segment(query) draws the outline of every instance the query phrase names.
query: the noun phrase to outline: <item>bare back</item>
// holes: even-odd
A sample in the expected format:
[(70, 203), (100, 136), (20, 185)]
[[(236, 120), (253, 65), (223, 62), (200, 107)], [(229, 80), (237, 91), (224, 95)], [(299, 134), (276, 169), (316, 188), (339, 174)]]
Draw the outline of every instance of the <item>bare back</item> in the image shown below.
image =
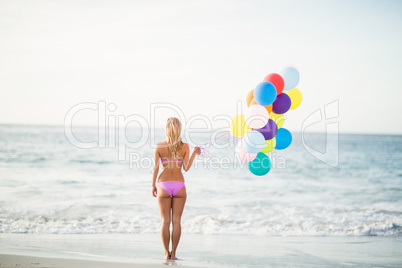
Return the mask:
[[(183, 143), (183, 144), (178, 154), (179, 157), (176, 159), (172, 159), (171, 154), (168, 148), (167, 141), (162, 141), (157, 144), (157, 147), (155, 157), (159, 157), (161, 161), (162, 170), (158, 178), (158, 182), (165, 181), (184, 181), (184, 177), (182, 171), (183, 165), (186, 165), (188, 163), (189, 147), (187, 143)], [(159, 164), (159, 159), (158, 162)]]

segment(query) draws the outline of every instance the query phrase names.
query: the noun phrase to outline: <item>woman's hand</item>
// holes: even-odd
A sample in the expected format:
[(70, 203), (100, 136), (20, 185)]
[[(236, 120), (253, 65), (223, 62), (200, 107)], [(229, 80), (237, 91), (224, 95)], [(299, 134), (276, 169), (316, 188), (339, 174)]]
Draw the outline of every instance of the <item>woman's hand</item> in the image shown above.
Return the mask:
[(152, 187), (152, 195), (155, 197), (157, 197), (157, 188), (154, 184)]
[(198, 155), (200, 154), (200, 148), (199, 147), (195, 147), (193, 152)]

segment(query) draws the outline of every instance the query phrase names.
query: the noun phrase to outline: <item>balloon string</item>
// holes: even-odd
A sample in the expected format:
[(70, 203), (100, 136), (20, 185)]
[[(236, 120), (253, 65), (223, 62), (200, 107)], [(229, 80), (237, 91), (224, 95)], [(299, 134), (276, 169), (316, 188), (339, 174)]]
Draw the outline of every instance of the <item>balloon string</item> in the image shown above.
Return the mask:
[[(230, 132), (228, 131), (213, 139), (213, 141), (208, 142), (201, 145), (197, 145), (196, 148), (197, 146), (200, 150), (200, 154), (202, 158), (203, 156), (203, 165), (206, 166), (209, 171), (210, 171), (210, 169), (207, 163), (209, 162), (213, 167), (216, 167), (216, 163), (212, 161), (213, 159), (213, 154), (207, 149), (211, 144), (212, 142), (216, 141), (229, 134)], [(229, 144), (239, 139), (240, 138), (236, 137), (235, 138), (226, 142), (219, 144), (220, 145), (227, 143)], [(227, 176), (227, 172), (223, 172), (226, 174)]]
[[(227, 131), (226, 132), (213, 140), (214, 141), (215, 141), (221, 138), (230, 133), (231, 132)], [(212, 143), (212, 141), (208, 142), (201, 145), (206, 145)]]
[[(228, 131), (216, 138), (212, 141), (199, 145), (195, 146), (198, 147), (200, 149), (200, 153), (202, 157), (204, 153), (205, 155), (205, 152), (209, 153), (210, 157), (212, 157), (212, 153), (208, 150), (206, 148), (210, 146), (213, 141), (216, 141), (221, 138), (225, 136), (231, 132)], [(227, 142), (225, 142), (229, 144), (231, 143), (238, 140), (240, 138), (236, 137), (234, 139), (230, 140)], [(221, 145), (226, 143), (222, 143), (218, 145)]]
[(216, 140), (228, 134), (230, 132), (225, 132), (224, 134), (214, 139)]
[[(202, 155), (203, 159), (204, 159), (208, 162), (209, 160), (209, 162), (213, 167), (218, 168), (218, 170), (228, 177), (229, 177), (229, 174), (223, 170), (218, 166), (215, 164), (218, 164), (214, 162), (213, 156), (211, 152), (208, 149), (204, 148), (202, 149), (204, 150)], [(210, 171), (210, 169), (208, 165), (203, 161), (204, 166)], [(205, 155), (206, 157), (203, 156)]]

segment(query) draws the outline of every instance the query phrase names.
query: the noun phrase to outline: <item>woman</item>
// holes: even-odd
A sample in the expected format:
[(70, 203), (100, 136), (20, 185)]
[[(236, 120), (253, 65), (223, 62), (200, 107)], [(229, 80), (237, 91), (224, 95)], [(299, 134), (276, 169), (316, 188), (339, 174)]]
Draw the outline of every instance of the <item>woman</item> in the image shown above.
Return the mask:
[[(165, 259), (176, 260), (176, 251), (181, 235), (181, 218), (187, 195), (182, 172), (182, 168), (187, 172), (190, 168), (196, 154), (199, 154), (200, 148), (195, 148), (190, 158), (190, 152), (188, 144), (181, 141), (181, 122), (176, 118), (172, 117), (167, 120), (166, 129), (167, 140), (157, 143), (155, 151), (155, 160), (153, 173), (152, 190), (153, 197), (157, 197), (160, 210), (162, 222), (161, 231), (161, 236), (165, 252)], [(169, 229), (171, 221), (173, 226), (172, 231), (172, 249), (169, 253), (170, 235)], [(162, 171), (158, 179), (158, 187), (156, 187), (156, 180), (159, 171), (160, 159), (162, 164)]]

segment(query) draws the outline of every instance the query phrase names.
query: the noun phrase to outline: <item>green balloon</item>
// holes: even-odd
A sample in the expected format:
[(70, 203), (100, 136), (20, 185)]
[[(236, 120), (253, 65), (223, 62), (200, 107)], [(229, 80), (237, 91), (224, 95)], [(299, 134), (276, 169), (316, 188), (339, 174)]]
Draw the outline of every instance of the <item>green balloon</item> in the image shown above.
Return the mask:
[(271, 167), (271, 162), (269, 158), (266, 154), (259, 152), (254, 160), (248, 163), (248, 167), (249, 169), (254, 175), (261, 176), (265, 175), (270, 171)]

